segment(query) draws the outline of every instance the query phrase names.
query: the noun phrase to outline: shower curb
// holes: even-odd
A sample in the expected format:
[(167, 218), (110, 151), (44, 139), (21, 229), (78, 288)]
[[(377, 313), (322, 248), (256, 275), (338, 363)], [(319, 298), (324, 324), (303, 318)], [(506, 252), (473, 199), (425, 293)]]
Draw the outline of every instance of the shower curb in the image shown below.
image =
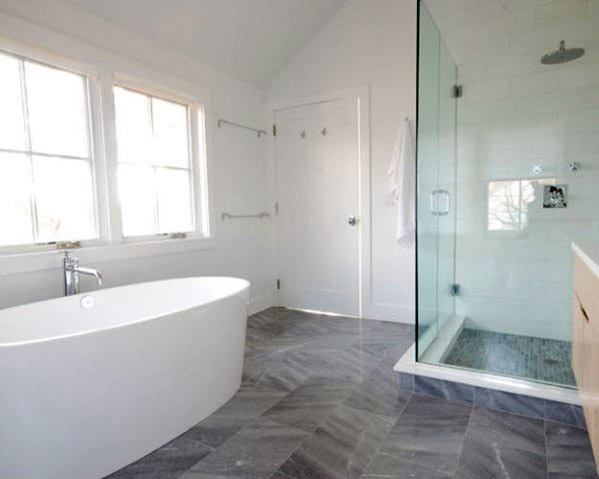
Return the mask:
[(413, 344), (403, 355), (393, 368), (396, 375), (398, 392), (405, 392), (423, 394), (525, 416), (569, 425), (586, 429), (586, 425), (580, 400), (577, 390), (521, 379), (513, 378), (448, 366), (415, 361), (415, 345)]
[(564, 424), (586, 429), (586, 424), (581, 406), (572, 404), (487, 388), (413, 374), (400, 372), (396, 372), (399, 391), (417, 393), (437, 397), (448, 400), (462, 402), (491, 409)]

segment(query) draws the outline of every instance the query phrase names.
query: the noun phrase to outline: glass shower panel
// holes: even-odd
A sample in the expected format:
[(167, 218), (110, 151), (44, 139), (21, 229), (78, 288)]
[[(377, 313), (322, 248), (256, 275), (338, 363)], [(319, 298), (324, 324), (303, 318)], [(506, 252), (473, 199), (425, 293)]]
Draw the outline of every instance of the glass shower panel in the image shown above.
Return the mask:
[(438, 29), (425, 6), (420, 3), (419, 33), (418, 159), (418, 344), (418, 354), (421, 359), (429, 347), (437, 341), (438, 335), (445, 323), (455, 312), (453, 290), (455, 271), (455, 215), (456, 165), (456, 100), (454, 96), (454, 89), (456, 78), (456, 65), (443, 42)]
[(555, 2), (546, 4), (547, 21), (534, 27), (520, 20), (538, 15), (537, 2), (513, 2), (504, 9), (495, 9), (494, 2), (473, 11), (472, 2), (425, 0), (419, 1), (418, 156), (417, 315), (418, 327), (417, 355), (420, 361), (575, 388), (571, 366), (572, 242), (599, 240), (599, 155), (599, 58), (596, 40), (599, 9), (583, 8), (578, 16), (561, 15)]
[(437, 189), (438, 177), (438, 139), (439, 135), (438, 94), (440, 41), (439, 32), (426, 8), (421, 4), (419, 23), (420, 38), (419, 47), (418, 141), (417, 146), (418, 163), (417, 234), (418, 258), (418, 311), (417, 332), (419, 353), (426, 349), (424, 342), (429, 343), (429, 338), (437, 334), (437, 308), (438, 229), (439, 225), (438, 216), (431, 215), (431, 204), (433, 192)]
[(455, 312), (455, 296), (458, 287), (455, 282), (456, 238), (456, 138), (457, 104), (455, 91), (457, 78), (457, 70), (454, 60), (440, 37), (439, 82), (439, 92), (438, 99), (439, 103), (438, 152), (438, 199), (439, 203), (438, 230), (438, 261), (437, 290), (438, 304), (437, 319), (439, 331), (445, 325), (446, 321), (452, 317)]

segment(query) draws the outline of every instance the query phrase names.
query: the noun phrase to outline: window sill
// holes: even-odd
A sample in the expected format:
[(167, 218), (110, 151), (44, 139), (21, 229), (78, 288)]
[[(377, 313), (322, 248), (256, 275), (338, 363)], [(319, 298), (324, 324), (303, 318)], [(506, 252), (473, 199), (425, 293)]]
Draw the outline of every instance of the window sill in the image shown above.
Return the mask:
[[(90, 246), (74, 250), (74, 255), (80, 259), (83, 266), (100, 263), (180, 253), (197, 250), (206, 250), (214, 248), (216, 242), (214, 238), (191, 238), (187, 239), (171, 239), (103, 245), (99, 246)], [(0, 276), (19, 273), (33, 272), (43, 270), (61, 268), (63, 252), (56, 250), (36, 252), (0, 255)]]

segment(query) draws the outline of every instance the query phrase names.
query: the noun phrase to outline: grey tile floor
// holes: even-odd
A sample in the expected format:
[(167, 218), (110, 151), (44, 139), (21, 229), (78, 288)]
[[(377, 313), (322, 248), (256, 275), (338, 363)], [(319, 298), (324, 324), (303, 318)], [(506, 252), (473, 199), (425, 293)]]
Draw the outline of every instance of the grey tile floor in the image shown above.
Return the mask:
[(537, 380), (546, 382), (572, 386), (576, 384), (570, 364), (571, 350), (571, 343), (564, 341), (470, 329), (463, 329), (454, 346), (443, 363)]
[(391, 366), (413, 341), (414, 331), (410, 326), (382, 322), (322, 316), (274, 308), (250, 317), (248, 324), (244, 381), (238, 393), (218, 411), (170, 443), (112, 475), (109, 479), (286, 478), (353, 478), (376, 479), (431, 478), (595, 478), (593, 459), (586, 430), (560, 424), (514, 415), (424, 395), (398, 392)]

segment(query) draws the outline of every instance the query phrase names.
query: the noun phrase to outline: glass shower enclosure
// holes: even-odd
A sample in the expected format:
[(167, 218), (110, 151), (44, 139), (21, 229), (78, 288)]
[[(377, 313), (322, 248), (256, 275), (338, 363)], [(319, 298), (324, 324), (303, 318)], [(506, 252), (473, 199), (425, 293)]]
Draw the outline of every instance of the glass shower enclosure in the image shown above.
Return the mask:
[[(599, 9), (586, 4), (569, 16), (560, 15), (555, 1), (539, 7), (531, 2), (513, 2), (501, 9), (493, 8), (493, 2), (480, 2), (475, 9), (458, 1), (420, 0), (419, 4), (418, 37), (417, 195), (417, 361), (519, 378), (566, 387), (576, 387), (570, 365), (571, 341), (572, 256), (570, 242), (582, 240), (599, 240), (599, 129), (599, 67)], [(556, 49), (565, 40), (580, 55), (560, 55)], [(544, 61), (549, 56), (558, 62)]]
[(449, 327), (448, 322), (455, 316), (455, 286), (456, 168), (456, 121), (457, 107), (456, 96), (457, 68), (428, 10), (422, 5), (419, 17), (420, 40), (419, 45), (418, 134), (417, 150), (418, 160), (418, 179), (417, 218), (418, 222), (417, 253), (418, 298), (417, 349), (418, 357), (432, 361), (439, 360), (431, 353), (437, 349), (434, 339), (440, 338), (440, 332)]

